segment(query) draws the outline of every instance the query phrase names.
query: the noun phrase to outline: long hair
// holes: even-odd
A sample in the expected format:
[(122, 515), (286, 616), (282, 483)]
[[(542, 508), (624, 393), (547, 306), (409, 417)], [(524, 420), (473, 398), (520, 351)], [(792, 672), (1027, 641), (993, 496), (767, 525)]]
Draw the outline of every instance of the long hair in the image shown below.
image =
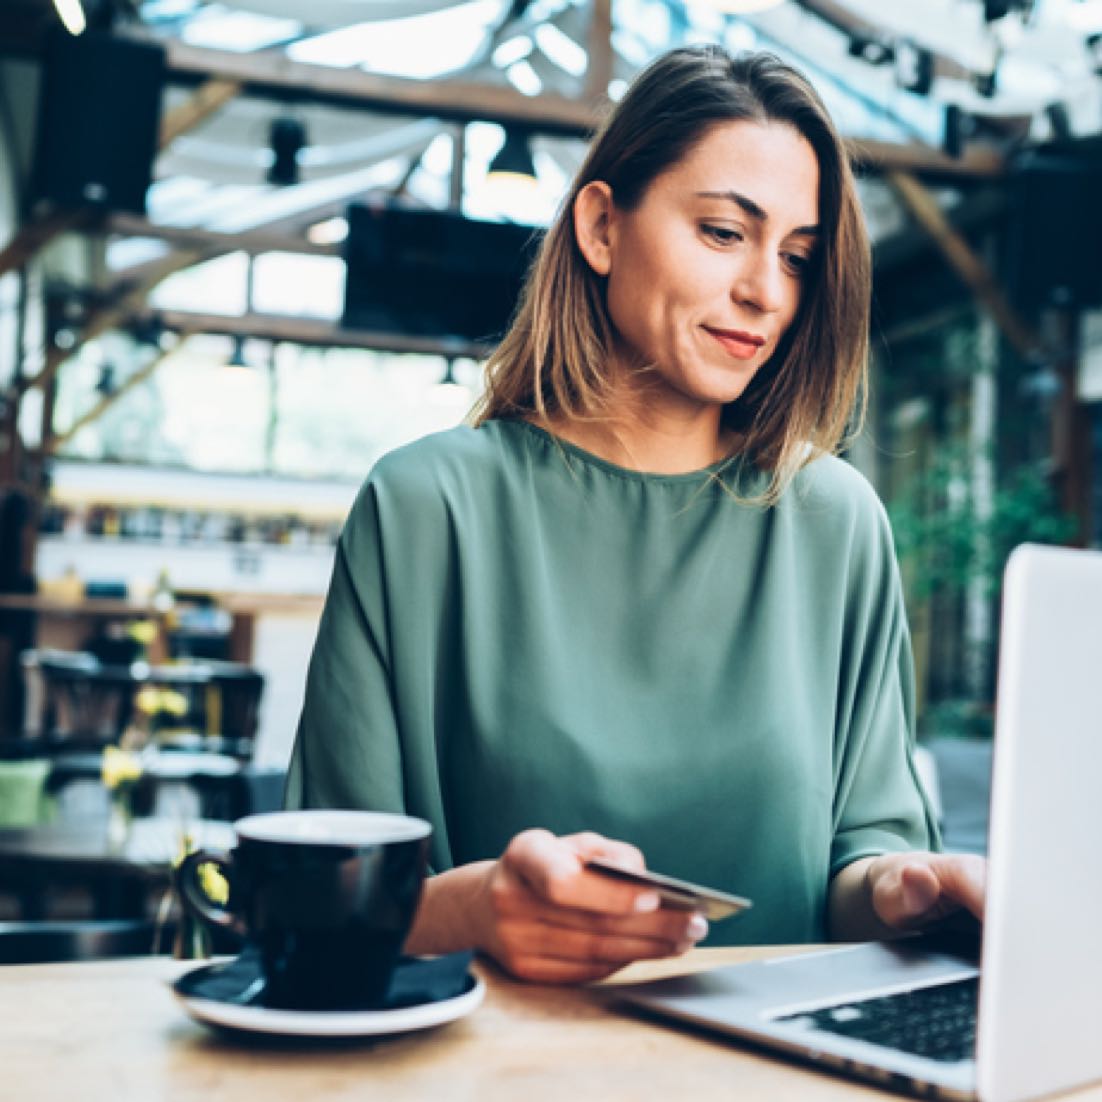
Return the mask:
[(509, 330), (486, 364), (486, 392), (471, 414), (476, 425), (493, 418), (611, 419), (615, 380), (610, 368), (613, 332), (605, 301), (605, 280), (591, 269), (577, 246), (572, 210), (580, 190), (595, 179), (607, 183), (620, 210), (636, 209), (654, 179), (677, 163), (717, 125), (735, 121), (790, 124), (810, 143), (819, 164), (819, 243), (804, 281), (798, 314), (772, 357), (756, 374), (741, 396), (723, 409), (724, 424), (740, 433), (739, 454), (770, 475), (766, 488), (753, 500), (772, 505), (804, 464), (840, 447), (852, 416), (859, 424), (864, 411), (871, 267), (868, 241), (845, 148), (822, 102), (807, 79), (770, 53), (732, 56), (716, 45), (677, 48), (659, 57), (639, 75), (599, 131), (538, 251)]

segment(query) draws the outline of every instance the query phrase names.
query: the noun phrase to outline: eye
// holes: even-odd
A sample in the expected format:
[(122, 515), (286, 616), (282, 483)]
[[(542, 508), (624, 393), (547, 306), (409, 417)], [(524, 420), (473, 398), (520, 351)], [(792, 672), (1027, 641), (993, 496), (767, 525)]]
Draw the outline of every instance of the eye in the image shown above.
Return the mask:
[(744, 240), (743, 234), (738, 230), (733, 228), (711, 224), (702, 224), (700, 228), (703, 235), (720, 245), (729, 245)]
[(812, 259), (806, 254), (788, 252), (782, 254), (782, 258), (792, 273), (798, 277), (804, 275), (808, 270)]

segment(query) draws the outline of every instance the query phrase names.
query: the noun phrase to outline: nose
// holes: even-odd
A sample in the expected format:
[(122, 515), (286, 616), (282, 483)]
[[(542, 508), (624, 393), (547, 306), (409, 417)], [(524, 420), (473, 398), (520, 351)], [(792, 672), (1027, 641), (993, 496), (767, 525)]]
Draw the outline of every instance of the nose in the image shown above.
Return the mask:
[(783, 303), (785, 273), (779, 257), (770, 257), (756, 251), (751, 255), (746, 255), (732, 284), (732, 297), (741, 304), (750, 306), (762, 313), (776, 313)]

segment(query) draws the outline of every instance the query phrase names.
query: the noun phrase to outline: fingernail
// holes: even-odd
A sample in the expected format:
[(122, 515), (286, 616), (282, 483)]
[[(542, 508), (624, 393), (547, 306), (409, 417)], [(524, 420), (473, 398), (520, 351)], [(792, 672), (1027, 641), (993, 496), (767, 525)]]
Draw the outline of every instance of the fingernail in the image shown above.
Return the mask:
[(633, 909), (635, 913), (647, 913), (655, 911), (659, 908), (661, 901), (657, 892), (644, 892), (636, 897)]
[(701, 914), (694, 914), (690, 920), (687, 930), (687, 934), (695, 943), (705, 937), (709, 930), (709, 925), (706, 919)]

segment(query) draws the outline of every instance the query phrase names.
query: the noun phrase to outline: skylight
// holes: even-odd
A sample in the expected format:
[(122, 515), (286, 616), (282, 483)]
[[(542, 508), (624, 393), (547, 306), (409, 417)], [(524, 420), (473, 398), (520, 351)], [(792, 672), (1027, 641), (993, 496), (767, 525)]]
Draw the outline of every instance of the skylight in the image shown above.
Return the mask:
[(232, 10), (218, 4), (211, 4), (203, 8), (182, 27), (181, 39), (191, 45), (225, 50), (233, 52), (248, 52), (269, 47), (296, 37), (302, 33), (302, 24), (295, 20), (276, 18), (239, 10)]
[(424, 79), (440, 76), (468, 65), (485, 43), (488, 31), (501, 19), (507, 6), (504, 0), (469, 0), (441, 11), (403, 18), (358, 24), (305, 39), (287, 48), (287, 55), (295, 61), (338, 67), (359, 66), (376, 73)]

